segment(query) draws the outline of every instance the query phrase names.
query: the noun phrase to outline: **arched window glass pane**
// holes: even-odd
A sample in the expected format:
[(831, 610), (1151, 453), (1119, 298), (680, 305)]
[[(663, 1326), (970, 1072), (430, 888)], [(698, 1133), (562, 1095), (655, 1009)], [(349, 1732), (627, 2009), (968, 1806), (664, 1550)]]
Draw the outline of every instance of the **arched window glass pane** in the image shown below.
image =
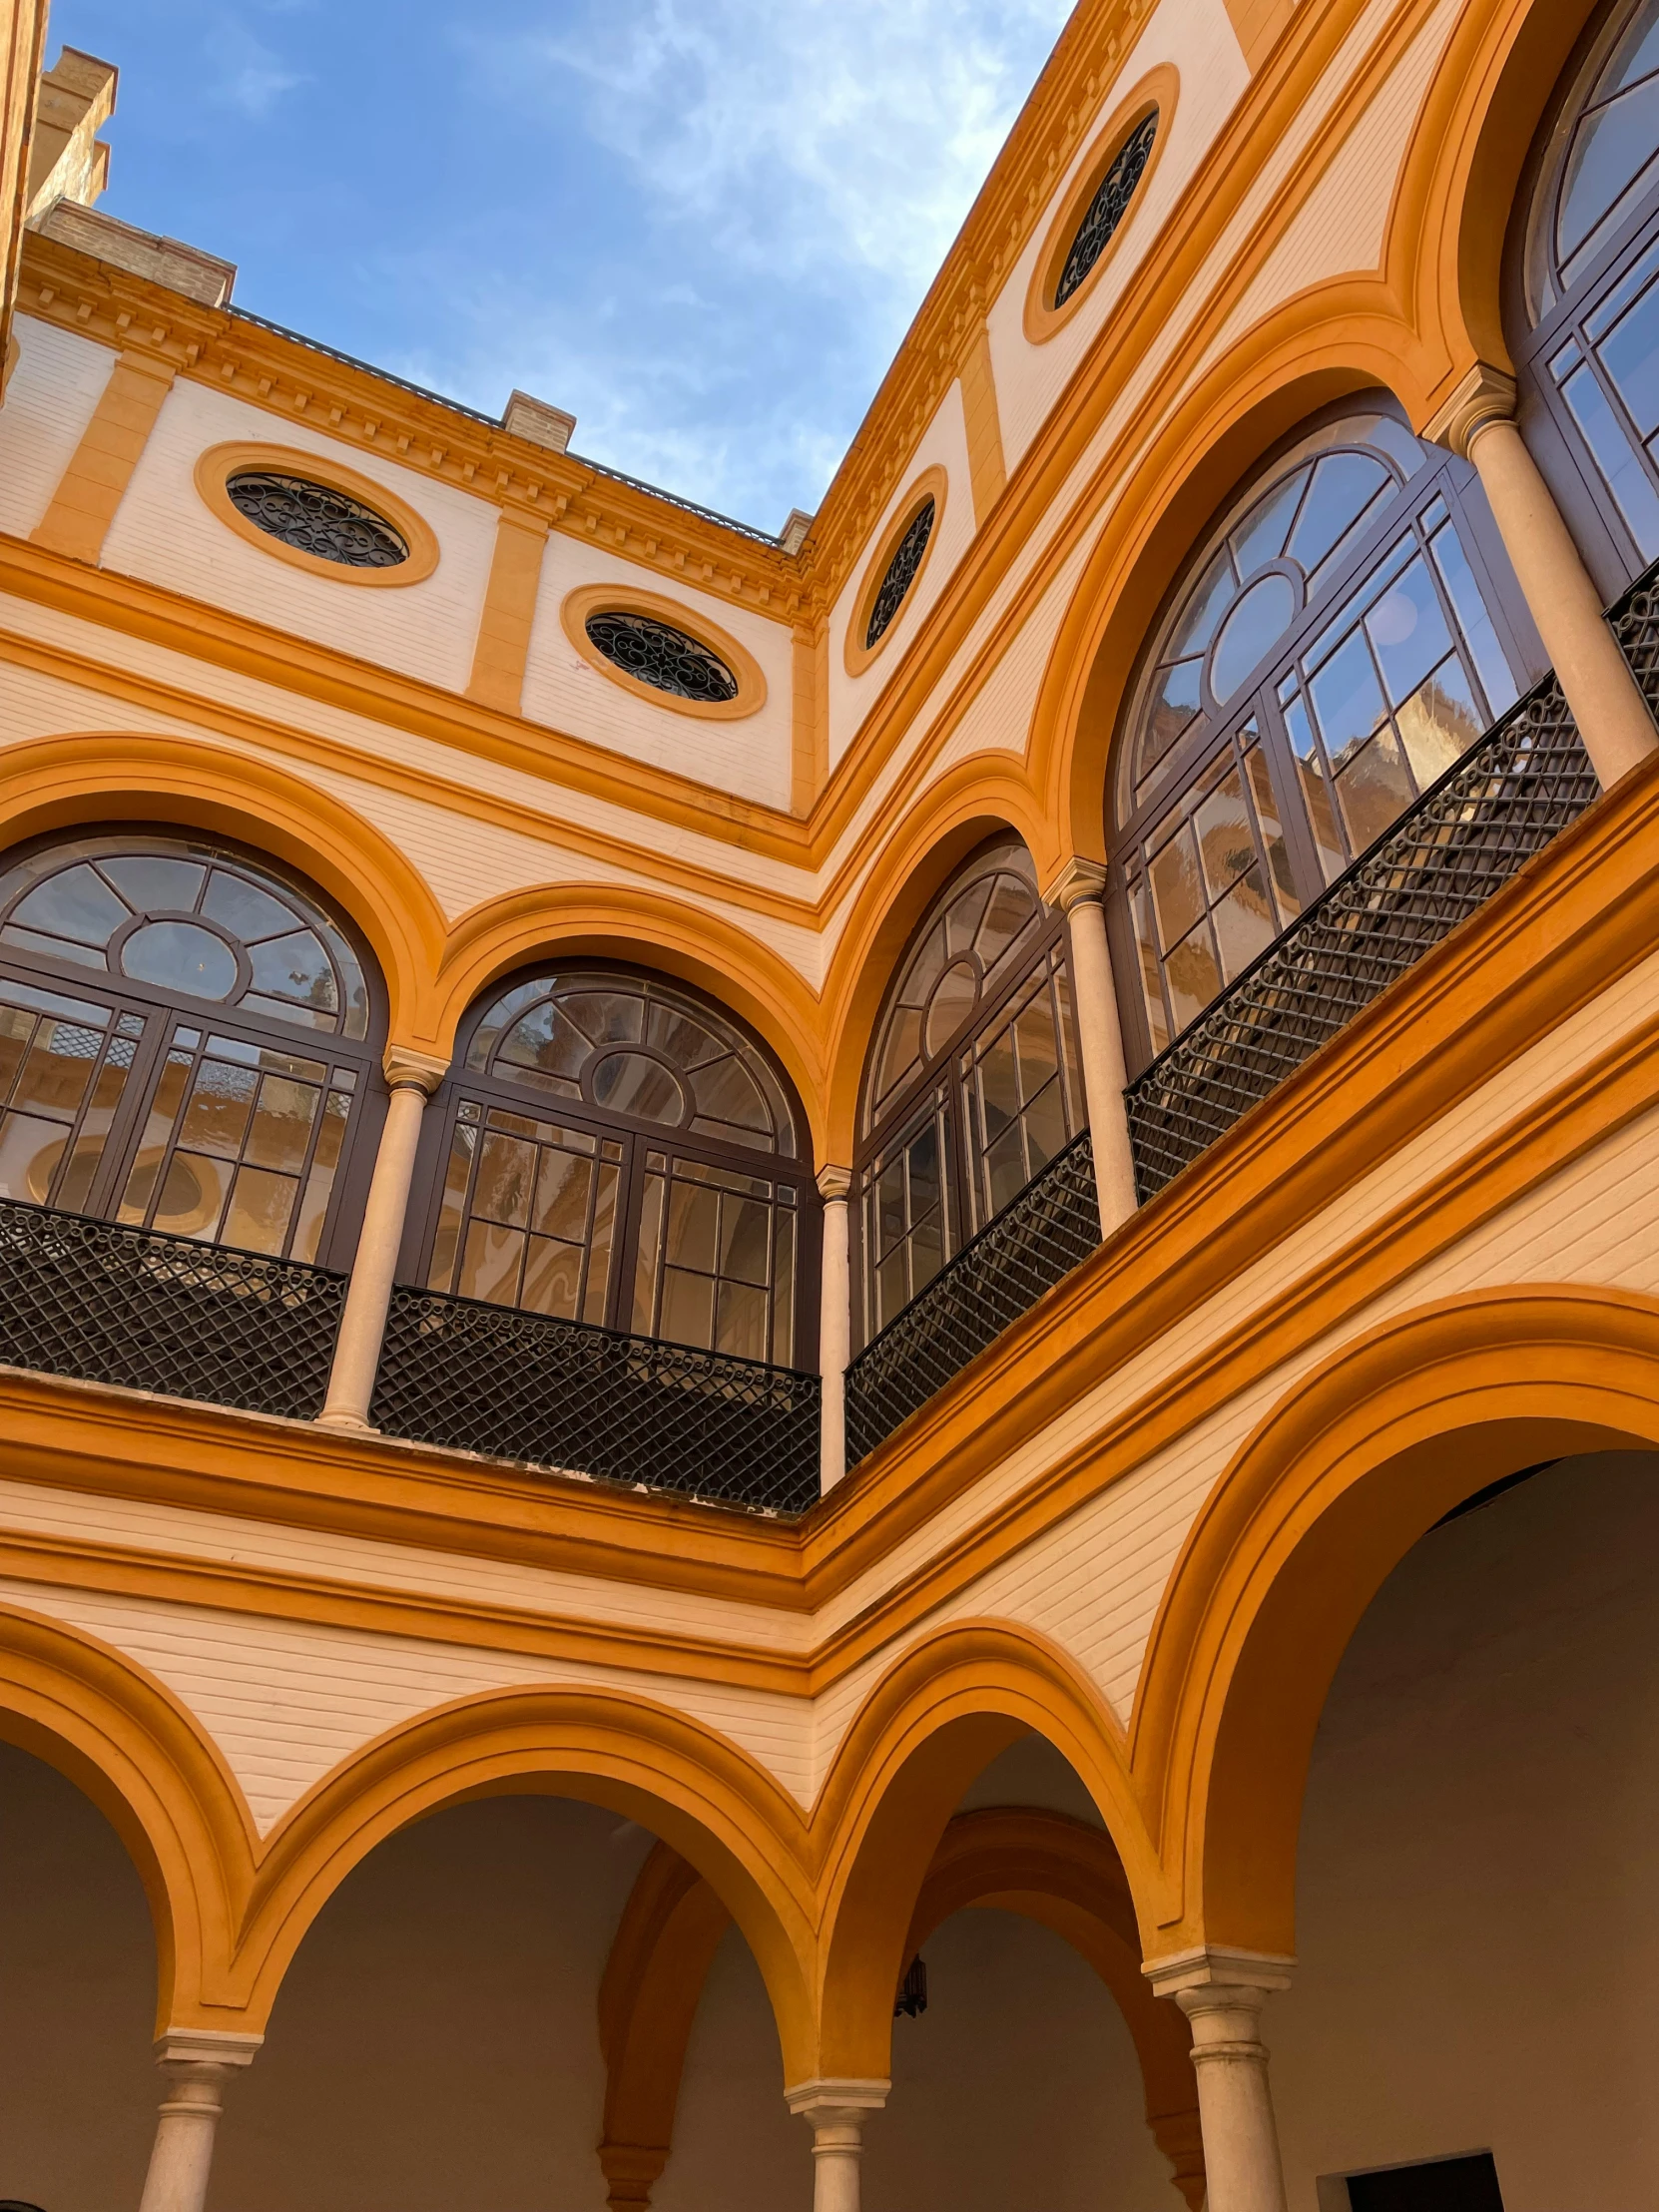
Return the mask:
[(1431, 455), (1389, 414), (1353, 411), (1323, 424), (1262, 470), (1195, 558), (1154, 643), (1120, 742), (1113, 859), (1141, 1003), (1125, 1009), (1126, 1031), (1140, 1034), (1142, 1060), (1164, 1049), (1460, 756), (1517, 697), (1516, 657), (1500, 632), (1458, 500), (1467, 465)]
[(1018, 840), (1004, 839), (983, 849), (943, 887), (913, 938), (877, 1024), (866, 1080), (853, 1201), (860, 1248), (863, 1330), (867, 1341), (923, 1289), (961, 1244), (1013, 1200), (1082, 1128), (1064, 924), (1041, 907), (1028, 854)]
[(99, 837), (36, 855), (0, 872), (0, 944), (227, 1007), (239, 1007), (310, 1031), (356, 1039), (367, 1035), (368, 993), (361, 964), (342, 931), (304, 896), (259, 873), (252, 864), (216, 848), (181, 843), (134, 852), (117, 837)]
[(766, 1057), (716, 1010), (652, 976), (576, 967), (526, 977), (499, 995), (475, 1023), (452, 1085), (443, 1186), (430, 1242), (425, 1281), (433, 1291), (791, 1367), (798, 1349), (804, 1226), (813, 1197), (795, 1112)]
[(370, 1070), (368, 981), (352, 944), (309, 895), (240, 854), (193, 840), (114, 835), (77, 838), (14, 861), (0, 873), (0, 1197), (100, 1216), (129, 1225), (305, 1262), (321, 1256)]
[(1601, 510), (1624, 571), (1631, 576), (1659, 556), (1659, 0), (1645, 0), (1609, 22), (1568, 95), (1544, 153), (1528, 228), (1524, 288), (1531, 327), (1515, 336), (1521, 374), (1554, 416), (1596, 506)]

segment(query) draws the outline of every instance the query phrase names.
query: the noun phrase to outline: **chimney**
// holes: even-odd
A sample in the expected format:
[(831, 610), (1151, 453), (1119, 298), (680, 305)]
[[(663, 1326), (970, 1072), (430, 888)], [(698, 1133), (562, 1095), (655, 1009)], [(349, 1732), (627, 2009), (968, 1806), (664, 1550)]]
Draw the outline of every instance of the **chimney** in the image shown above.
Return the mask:
[(566, 451), (576, 423), (574, 415), (515, 388), (503, 412), (502, 427), (509, 433), (561, 453)]
[(780, 535), (780, 541), (785, 551), (793, 555), (799, 553), (815, 519), (815, 515), (796, 508), (791, 510)]
[(115, 66), (65, 46), (54, 68), (40, 76), (24, 221), (34, 224), (60, 201), (91, 208), (108, 184), (109, 148), (95, 136), (115, 111), (118, 76)]

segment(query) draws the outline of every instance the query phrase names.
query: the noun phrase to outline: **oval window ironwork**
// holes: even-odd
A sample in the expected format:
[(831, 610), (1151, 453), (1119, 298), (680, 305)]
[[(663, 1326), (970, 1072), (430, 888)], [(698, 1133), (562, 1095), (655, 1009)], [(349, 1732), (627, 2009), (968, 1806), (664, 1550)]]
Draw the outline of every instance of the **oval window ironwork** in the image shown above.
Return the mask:
[(1149, 161), (1155, 143), (1159, 119), (1156, 108), (1131, 133), (1112, 162), (1090, 202), (1075, 235), (1055, 287), (1053, 307), (1062, 307), (1087, 278), (1122, 222)]
[(722, 706), (737, 699), (740, 687), (736, 675), (714, 651), (675, 627), (649, 616), (625, 610), (603, 610), (586, 618), (585, 635), (598, 652), (625, 674), (660, 691), (701, 704)]
[(864, 650), (871, 651), (890, 626), (919, 571), (936, 519), (936, 501), (929, 495), (913, 516), (890, 559), (871, 608), (864, 637)]
[(225, 492), (239, 512), (258, 529), (293, 549), (340, 566), (383, 569), (401, 565), (409, 559), (409, 549), (400, 534), (372, 508), (342, 492), (308, 479), (272, 471), (242, 471), (228, 478)]

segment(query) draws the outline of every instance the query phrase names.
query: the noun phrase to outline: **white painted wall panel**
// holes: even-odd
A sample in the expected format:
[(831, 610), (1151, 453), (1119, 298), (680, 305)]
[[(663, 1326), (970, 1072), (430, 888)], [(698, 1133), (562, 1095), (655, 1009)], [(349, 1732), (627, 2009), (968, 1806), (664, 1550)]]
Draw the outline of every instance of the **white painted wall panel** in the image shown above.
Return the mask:
[[(988, 319), (1005, 457), (1010, 471), (1017, 465), (1082, 359), (1094, 345), (1187, 184), (1249, 83), (1249, 71), (1223, 0), (1161, 0), (1120, 72), (1100, 100), (1097, 125), (1086, 133), (989, 312)], [(1031, 276), (1057, 210), (1095, 149), (1097, 129), (1152, 69), (1173, 62), (1181, 75), (1176, 111), (1151, 179), (1134, 201), (1109, 265), (1078, 311), (1051, 337), (1035, 346), (1025, 336), (1024, 315)]]
[[(790, 625), (640, 566), (591, 541), (555, 532), (547, 542), (524, 682), (523, 710), (527, 718), (642, 762), (787, 812), (790, 804), (793, 767), (793, 635)], [(642, 700), (585, 661), (565, 633), (559, 609), (572, 590), (604, 583), (680, 602), (735, 637), (761, 665), (769, 688), (765, 706), (755, 714), (732, 721), (699, 718)]]
[(109, 348), (21, 313), (13, 321), (20, 352), (0, 407), (0, 530), (26, 538), (39, 524), (107, 386), (117, 356)]
[[(285, 417), (278, 418), (237, 397), (181, 379), (169, 394), (106, 540), (103, 565), (440, 686), (459, 691), (468, 682), (484, 591), (494, 547), (497, 510), (483, 500)], [(251, 440), (319, 454), (383, 484), (427, 520), (440, 542), (440, 562), (431, 577), (403, 588), (374, 588), (312, 576), (247, 542), (212, 513), (195, 487), (193, 470), (203, 451), (228, 440)]]

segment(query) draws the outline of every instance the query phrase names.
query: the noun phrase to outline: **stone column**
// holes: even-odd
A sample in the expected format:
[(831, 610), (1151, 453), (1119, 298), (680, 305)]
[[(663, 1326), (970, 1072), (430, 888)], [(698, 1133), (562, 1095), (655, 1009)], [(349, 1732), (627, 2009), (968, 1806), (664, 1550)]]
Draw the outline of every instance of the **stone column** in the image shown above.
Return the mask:
[(203, 2212), (224, 2090), (238, 2069), (250, 2064), (264, 2041), (262, 2035), (210, 2029), (172, 2030), (161, 2036), (156, 2043), (157, 2061), (168, 2080), (139, 2212)]
[(1124, 1096), (1127, 1078), (1121, 1028), (1108, 947), (1103, 901), (1107, 869), (1102, 864), (1073, 856), (1044, 894), (1045, 904), (1058, 907), (1068, 916), (1072, 975), (1086, 1108), (1090, 1126), (1102, 1235), (1108, 1237), (1137, 1211), (1134, 1168)]
[(859, 2212), (861, 2135), (864, 2114), (883, 2108), (891, 2081), (868, 2078), (820, 2078), (786, 2091), (791, 2111), (807, 2119), (814, 2129), (814, 2212)]
[(818, 1173), (817, 1184), (823, 1200), (820, 1347), (822, 1389), (821, 1494), (829, 1491), (846, 1471), (845, 1418), (845, 1377), (850, 1345), (850, 1289), (848, 1196), (851, 1179), (849, 1169), (829, 1164)]
[(365, 1207), (320, 1424), (361, 1432), (370, 1428), (368, 1414), (404, 1225), (424, 1106), (447, 1072), (448, 1062), (393, 1046), (383, 1060), (391, 1095)]
[(1259, 2037), (1261, 2007), (1269, 1993), (1290, 1986), (1293, 1958), (1211, 1946), (1148, 1962), (1144, 1970), (1159, 1994), (1173, 1997), (1191, 2021), (1207, 2186), (1206, 2212), (1286, 2212), (1286, 2195), (1268, 2071), (1269, 2052)]
[(1426, 426), (1424, 435), (1469, 459), (1478, 473), (1515, 574), (1602, 788), (1608, 789), (1659, 747), (1659, 732), (1619, 646), (1605, 620), (1600, 599), (1568, 529), (1515, 423), (1515, 379), (1484, 364), (1476, 364)]

